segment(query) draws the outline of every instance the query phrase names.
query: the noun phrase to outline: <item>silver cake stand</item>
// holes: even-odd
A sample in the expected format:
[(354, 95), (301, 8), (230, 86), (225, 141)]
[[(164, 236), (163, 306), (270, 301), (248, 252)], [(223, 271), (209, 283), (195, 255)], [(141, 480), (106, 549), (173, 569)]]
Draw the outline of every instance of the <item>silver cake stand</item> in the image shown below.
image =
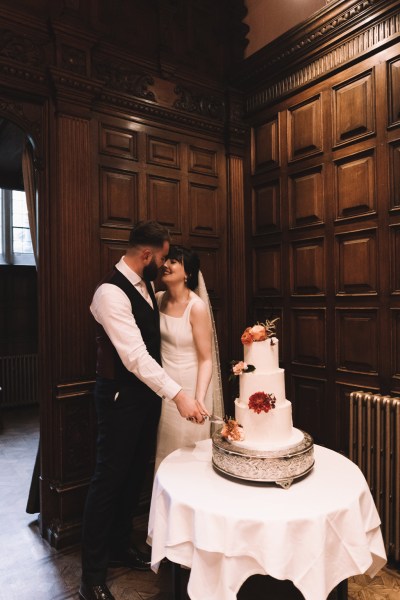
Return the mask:
[(314, 463), (313, 439), (308, 433), (302, 432), (304, 436), (302, 442), (288, 449), (275, 451), (260, 451), (243, 448), (233, 442), (229, 442), (220, 436), (221, 429), (212, 435), (212, 463), (218, 473), (240, 479), (255, 482), (266, 482), (275, 483), (285, 489), (289, 488), (293, 481), (306, 475), (312, 470)]

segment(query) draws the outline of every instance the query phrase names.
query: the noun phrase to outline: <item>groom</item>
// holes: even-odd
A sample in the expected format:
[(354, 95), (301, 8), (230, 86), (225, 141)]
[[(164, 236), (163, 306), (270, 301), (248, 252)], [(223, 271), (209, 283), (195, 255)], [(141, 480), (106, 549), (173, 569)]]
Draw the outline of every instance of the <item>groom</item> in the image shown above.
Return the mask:
[(140, 551), (131, 545), (132, 517), (138, 502), (150, 456), (154, 446), (162, 401), (174, 401), (182, 417), (202, 423), (206, 408), (189, 396), (161, 368), (159, 315), (152, 284), (169, 251), (170, 236), (168, 230), (153, 220), (137, 223), (131, 232), (127, 252), (96, 289), (90, 309), (96, 321), (97, 369), (95, 394), (98, 428), (96, 466), (87, 497), (83, 519), (82, 556), (82, 580), (79, 592), (80, 600), (115, 600), (106, 584), (107, 566), (125, 566), (146, 571), (150, 566), (150, 555)]

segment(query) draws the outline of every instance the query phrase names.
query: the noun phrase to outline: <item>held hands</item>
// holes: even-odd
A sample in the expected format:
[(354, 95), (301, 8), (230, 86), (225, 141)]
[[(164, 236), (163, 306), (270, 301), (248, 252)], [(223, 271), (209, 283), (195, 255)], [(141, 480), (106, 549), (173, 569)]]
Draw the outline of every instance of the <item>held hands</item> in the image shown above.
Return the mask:
[(205, 419), (204, 417), (209, 414), (206, 408), (202, 402), (198, 401), (190, 396), (182, 390), (173, 398), (177, 406), (179, 412), (182, 417), (195, 423), (199, 423), (200, 424), (204, 423)]

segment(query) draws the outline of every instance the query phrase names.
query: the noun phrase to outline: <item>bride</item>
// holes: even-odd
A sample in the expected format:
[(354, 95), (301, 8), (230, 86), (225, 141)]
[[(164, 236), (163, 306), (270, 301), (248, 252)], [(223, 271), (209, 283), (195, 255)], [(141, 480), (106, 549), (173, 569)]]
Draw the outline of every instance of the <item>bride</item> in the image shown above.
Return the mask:
[[(200, 271), (200, 262), (197, 253), (180, 246), (171, 246), (163, 268), (161, 281), (167, 289), (156, 294), (160, 315), (161, 345), (162, 366), (186, 392), (192, 394), (205, 408), (207, 412), (222, 415), (222, 398), (218, 354), (218, 346), (216, 341), (214, 321), (203, 277)], [(166, 456), (177, 449), (210, 437), (210, 423), (206, 420), (200, 427), (182, 419), (174, 402), (163, 401), (161, 416), (158, 429), (155, 470)]]

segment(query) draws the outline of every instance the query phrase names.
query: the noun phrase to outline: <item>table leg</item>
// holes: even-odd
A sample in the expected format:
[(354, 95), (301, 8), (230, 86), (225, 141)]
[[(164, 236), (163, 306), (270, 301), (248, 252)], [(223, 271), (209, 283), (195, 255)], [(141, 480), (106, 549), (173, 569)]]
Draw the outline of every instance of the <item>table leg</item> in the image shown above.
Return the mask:
[(171, 562), (172, 574), (172, 600), (182, 600), (181, 585), (181, 567), (178, 563)]

